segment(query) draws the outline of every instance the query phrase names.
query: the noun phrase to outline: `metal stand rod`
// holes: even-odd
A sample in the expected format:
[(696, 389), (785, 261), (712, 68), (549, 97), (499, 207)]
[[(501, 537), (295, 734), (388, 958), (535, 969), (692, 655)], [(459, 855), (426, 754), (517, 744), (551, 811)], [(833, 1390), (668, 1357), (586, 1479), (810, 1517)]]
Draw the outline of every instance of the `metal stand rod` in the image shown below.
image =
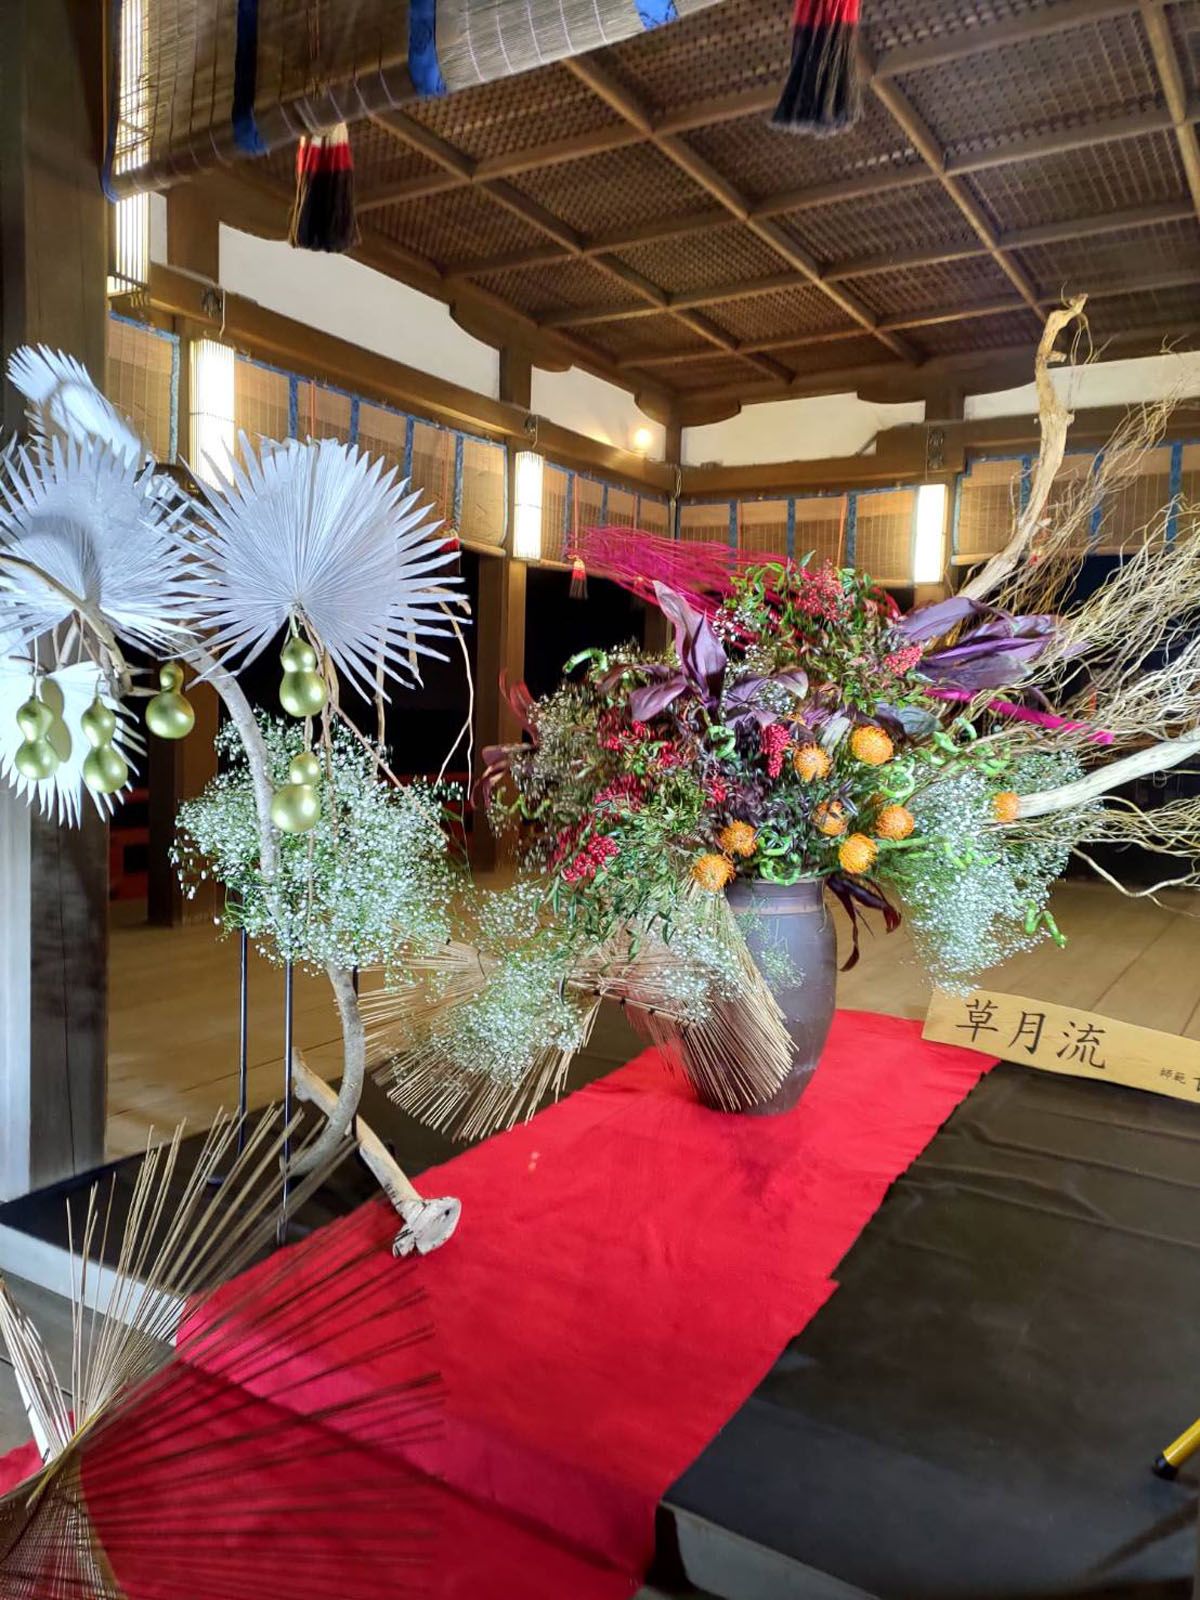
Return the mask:
[[(283, 1118), (285, 1129), (290, 1122), (293, 1114), (293, 1064), (292, 1060), (294, 1011), (294, 978), (292, 962), (287, 961), (284, 970), (284, 1075)], [(284, 1166), (282, 1204), (278, 1236), (281, 1243), (285, 1241), (288, 1225), (288, 1205), (290, 1185), (290, 1171), (292, 1151), (290, 1135), (286, 1135), (283, 1142), (282, 1157)]]
[(239, 934), (240, 954), (239, 1024), (239, 1076), (237, 1150), (239, 1157), (243, 1152), (245, 1143), (248, 1090), (248, 935), (244, 927)]

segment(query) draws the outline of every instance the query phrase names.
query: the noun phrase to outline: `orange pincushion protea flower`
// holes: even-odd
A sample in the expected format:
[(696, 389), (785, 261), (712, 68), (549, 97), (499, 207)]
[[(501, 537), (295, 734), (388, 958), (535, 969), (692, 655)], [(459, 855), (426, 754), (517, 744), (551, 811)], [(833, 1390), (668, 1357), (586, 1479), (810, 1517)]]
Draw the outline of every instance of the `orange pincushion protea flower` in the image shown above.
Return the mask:
[(1016, 821), (1019, 814), (1019, 796), (1013, 791), (1004, 791), (994, 794), (992, 802), (992, 809), (994, 818), (998, 823), (1007, 824)]
[(820, 804), (816, 809), (813, 815), (814, 824), (821, 833), (829, 837), (837, 837), (845, 833), (847, 825), (842, 805), (837, 801)]
[(736, 874), (733, 865), (726, 856), (715, 853), (705, 853), (694, 861), (691, 868), (691, 876), (699, 887), (711, 893), (720, 893)]
[(911, 835), (915, 826), (915, 818), (907, 808), (898, 804), (892, 804), (885, 807), (877, 816), (875, 823), (875, 832), (878, 837), (896, 841), (905, 839)]
[(806, 744), (797, 749), (793, 757), (793, 768), (802, 781), (808, 782), (824, 778), (829, 774), (831, 764), (829, 756), (821, 747), (815, 744)]
[(864, 725), (854, 729), (850, 739), (851, 752), (856, 759), (869, 766), (881, 766), (892, 758), (894, 751), (893, 743), (889, 735), (882, 729), (873, 725)]
[(863, 834), (855, 833), (846, 838), (839, 848), (838, 854), (839, 864), (845, 872), (857, 875), (866, 872), (873, 864), (879, 851), (873, 840)]
[(748, 857), (754, 853), (757, 847), (757, 835), (754, 827), (743, 821), (734, 820), (728, 823), (718, 834), (717, 841), (721, 849), (729, 855)]

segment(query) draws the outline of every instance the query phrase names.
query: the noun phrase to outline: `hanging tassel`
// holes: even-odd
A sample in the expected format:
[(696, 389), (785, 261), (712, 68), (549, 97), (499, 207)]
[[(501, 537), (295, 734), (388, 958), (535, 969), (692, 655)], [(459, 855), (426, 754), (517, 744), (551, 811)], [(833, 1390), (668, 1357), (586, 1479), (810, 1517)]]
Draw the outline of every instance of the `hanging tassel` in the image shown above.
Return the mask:
[(584, 599), (587, 594), (587, 574), (585, 564), (581, 556), (578, 555), (574, 558), (570, 586), (570, 596), (574, 599)]
[(795, 0), (793, 19), (792, 62), (788, 79), (772, 119), (774, 125), (797, 133), (832, 134), (855, 123), (862, 110), (862, 97), (857, 65), (856, 44), (859, 16), (859, 0)]
[(294, 248), (337, 253), (349, 250), (359, 241), (355, 215), (353, 162), (347, 125), (340, 123), (328, 132), (301, 138), (297, 151), (297, 186), (289, 237)]

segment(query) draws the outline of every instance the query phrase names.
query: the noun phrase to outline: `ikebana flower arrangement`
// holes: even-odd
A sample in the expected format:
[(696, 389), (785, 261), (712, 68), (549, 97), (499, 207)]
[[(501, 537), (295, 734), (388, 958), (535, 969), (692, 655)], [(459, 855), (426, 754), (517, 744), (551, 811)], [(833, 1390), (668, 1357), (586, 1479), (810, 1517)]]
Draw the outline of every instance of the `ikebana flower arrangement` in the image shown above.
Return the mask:
[[(1080, 605), (1069, 598), (1095, 517), (1156, 437), (1165, 412), (1134, 416), (1110, 444), (1093, 473), (1048, 509), (1070, 419), (1049, 378), (1056, 337), (1082, 313), (1080, 301), (1050, 316), (1036, 363), (1043, 434), (1038, 469), (1008, 546), (951, 597), (904, 615), (864, 572), (803, 561), (753, 564), (721, 547), (680, 547), (610, 528), (583, 537), (579, 552), (590, 571), (623, 583), (662, 608), (674, 636), (667, 653), (583, 651), (554, 693), (535, 703), (518, 686), (509, 697), (527, 735), (521, 744), (485, 752), (493, 822), (512, 831), (528, 879), (477, 917), (483, 936), (434, 957), (426, 984), (380, 999), (369, 1019), (374, 1064), (400, 1104), (464, 1134), (522, 1113), (561, 1084), (605, 994), (621, 999), (646, 1036), (668, 1046), (709, 1103), (728, 1109), (787, 1110), (818, 1063), (836, 1000), (834, 909), (849, 917), (848, 965), (858, 959), (860, 920), (875, 915), (886, 931), (908, 921), (917, 953), (936, 982), (961, 989), (1008, 955), (1045, 938), (1063, 942), (1049, 899), (1070, 858), (1094, 842), (1141, 842), (1186, 861), (1169, 882), (1197, 882), (1200, 800), (1182, 800), (1146, 813), (1112, 790), (1200, 751), (1200, 540), (1165, 541), (1150, 527), (1106, 583)], [(553, 1034), (539, 1037), (533, 1018), (554, 1012)]]
[[(312, 1172), (343, 1144), (361, 1093), (366, 1058), (353, 968), (446, 940), (447, 843), (432, 794), (402, 793), (387, 767), (382, 714), (390, 692), (418, 678), (418, 662), (461, 634), (466, 607), (448, 567), (456, 555), (416, 493), (381, 461), (334, 440), (237, 441), (236, 454), (207, 464), (214, 487), (190, 494), (157, 467), (137, 437), (71, 356), (31, 347), (15, 353), (8, 375), (29, 402), (30, 443), (14, 443), (0, 459), (0, 778), (64, 824), (78, 823), (89, 798), (105, 814), (130, 781), (130, 763), (145, 744), (134, 709), (144, 700), (146, 727), (153, 738), (187, 738), (196, 720), (185, 690), (189, 675), (213, 684), (229, 717), (221, 745), (233, 768), (188, 809), (178, 859), (190, 877), (210, 870), (229, 890), (227, 914), (281, 960), (306, 960), (325, 968), (340, 1013), (344, 1046), (339, 1100), (320, 1136), (294, 1154), (294, 1173)], [(255, 716), (236, 674), (280, 640), (280, 700), (287, 726)], [(339, 702), (343, 680), (377, 706), (380, 726), (371, 735), (355, 726)], [(156, 683), (145, 686), (125, 655), (130, 645), (157, 658)]]

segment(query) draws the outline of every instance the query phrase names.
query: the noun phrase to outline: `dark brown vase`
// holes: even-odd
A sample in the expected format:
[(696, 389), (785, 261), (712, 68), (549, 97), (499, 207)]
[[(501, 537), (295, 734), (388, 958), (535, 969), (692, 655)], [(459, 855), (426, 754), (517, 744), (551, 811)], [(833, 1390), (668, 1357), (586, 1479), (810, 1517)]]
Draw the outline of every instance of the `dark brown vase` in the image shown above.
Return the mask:
[(743, 878), (730, 886), (727, 900), (737, 915), (753, 914), (744, 930), (749, 948), (757, 962), (766, 950), (785, 950), (799, 981), (783, 988), (773, 986), (795, 1048), (795, 1059), (788, 1077), (771, 1099), (747, 1109), (747, 1115), (771, 1115), (789, 1111), (798, 1103), (819, 1062), (831, 1026), (836, 1003), (837, 962), (835, 929), (821, 879), (803, 880), (789, 887)]

